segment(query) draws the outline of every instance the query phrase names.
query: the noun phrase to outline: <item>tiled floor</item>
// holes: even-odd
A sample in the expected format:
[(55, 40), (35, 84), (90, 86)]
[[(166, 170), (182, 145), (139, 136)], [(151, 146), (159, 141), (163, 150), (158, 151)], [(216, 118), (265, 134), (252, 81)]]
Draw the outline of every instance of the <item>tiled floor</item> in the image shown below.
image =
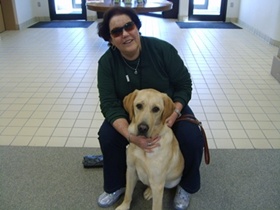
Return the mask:
[[(97, 131), (103, 119), (99, 108), (98, 93), (96, 86), (97, 61), (107, 48), (107, 44), (98, 37), (95, 23), (86, 29), (28, 29), (20, 31), (7, 31), (0, 34), (0, 145), (58, 147), (98, 147)], [(190, 103), (198, 118), (202, 121), (207, 133), (210, 148), (271, 148), (280, 149), (280, 85), (270, 74), (272, 59), (277, 53), (278, 48), (270, 45), (246, 30), (230, 29), (179, 29), (174, 20), (163, 19), (141, 16), (143, 26), (141, 30), (142, 35), (155, 36), (171, 42), (178, 50), (192, 75), (194, 85), (193, 97)]]

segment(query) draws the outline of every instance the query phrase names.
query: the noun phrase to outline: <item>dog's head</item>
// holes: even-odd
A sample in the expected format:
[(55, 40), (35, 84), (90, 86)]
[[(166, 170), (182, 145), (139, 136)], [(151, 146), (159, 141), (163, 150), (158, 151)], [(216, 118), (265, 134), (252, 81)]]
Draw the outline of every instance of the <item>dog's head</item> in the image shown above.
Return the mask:
[(123, 102), (125, 110), (129, 113), (129, 115), (131, 122), (129, 128), (132, 133), (136, 135), (141, 135), (149, 137), (153, 136), (159, 133), (165, 123), (165, 120), (173, 113), (175, 106), (172, 100), (168, 96), (167, 94), (158, 91), (153, 89), (145, 89), (141, 90), (136, 90), (125, 97)]

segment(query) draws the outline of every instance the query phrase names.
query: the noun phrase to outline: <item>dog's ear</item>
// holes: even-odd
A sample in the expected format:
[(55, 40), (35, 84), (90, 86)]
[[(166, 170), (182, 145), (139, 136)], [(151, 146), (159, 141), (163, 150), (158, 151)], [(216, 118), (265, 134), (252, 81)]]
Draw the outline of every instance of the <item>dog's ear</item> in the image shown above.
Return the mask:
[(133, 103), (136, 96), (138, 92), (137, 88), (136, 90), (135, 90), (131, 93), (126, 96), (123, 101), (123, 105), (125, 110), (128, 112), (130, 120), (132, 120), (132, 119), (134, 115)]
[(174, 112), (175, 106), (174, 102), (171, 99), (167, 94), (163, 94), (164, 106), (164, 108), (162, 116), (163, 123), (165, 123), (165, 120)]

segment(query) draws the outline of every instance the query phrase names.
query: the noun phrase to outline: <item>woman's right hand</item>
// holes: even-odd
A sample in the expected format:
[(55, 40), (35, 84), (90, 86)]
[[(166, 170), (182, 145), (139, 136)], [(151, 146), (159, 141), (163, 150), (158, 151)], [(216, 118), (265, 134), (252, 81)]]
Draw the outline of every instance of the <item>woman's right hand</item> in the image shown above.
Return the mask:
[(159, 139), (160, 141), (160, 136), (156, 136), (152, 138), (150, 138), (143, 136), (136, 136), (131, 134), (130, 137), (130, 142), (136, 145), (142, 149), (146, 152), (151, 153), (149, 152), (153, 152), (153, 149), (160, 146)]

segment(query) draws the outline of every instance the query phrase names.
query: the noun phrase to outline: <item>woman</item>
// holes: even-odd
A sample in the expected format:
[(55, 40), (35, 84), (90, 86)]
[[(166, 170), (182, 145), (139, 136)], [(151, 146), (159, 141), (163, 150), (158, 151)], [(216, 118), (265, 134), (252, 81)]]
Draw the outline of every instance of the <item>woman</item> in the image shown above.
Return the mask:
[(172, 115), (168, 118), (166, 122), (173, 130), (178, 140), (183, 155), (185, 160), (185, 167), (181, 181), (177, 188), (174, 204), (175, 209), (188, 209), (190, 194), (198, 191), (200, 187), (200, 174), (199, 169), (201, 161), (203, 149), (203, 139), (199, 129), (196, 125), (190, 123), (185, 121), (175, 122), (178, 117), (182, 114), (192, 114), (192, 110), (189, 108), (188, 103), (191, 98), (192, 84), (190, 75), (182, 60), (173, 46), (166, 42), (156, 38), (140, 36), (139, 30), (141, 27), (141, 23), (137, 15), (131, 8), (114, 7), (104, 13), (103, 21), (98, 24), (98, 35), (108, 42), (110, 47), (99, 60), (98, 71), (98, 85), (101, 110), (105, 119), (99, 131), (99, 141), (104, 160), (104, 192), (98, 197), (98, 203), (100, 207), (108, 207), (114, 204), (124, 192), (126, 180), (126, 146), (130, 143), (135, 144), (147, 152), (151, 152), (153, 148), (159, 146), (160, 142), (160, 136), (153, 139), (140, 136), (134, 136), (129, 134), (128, 130), (129, 120), (128, 115), (125, 111), (122, 104), (123, 98), (135, 89), (153, 88), (168, 94), (174, 102), (176, 107)]

